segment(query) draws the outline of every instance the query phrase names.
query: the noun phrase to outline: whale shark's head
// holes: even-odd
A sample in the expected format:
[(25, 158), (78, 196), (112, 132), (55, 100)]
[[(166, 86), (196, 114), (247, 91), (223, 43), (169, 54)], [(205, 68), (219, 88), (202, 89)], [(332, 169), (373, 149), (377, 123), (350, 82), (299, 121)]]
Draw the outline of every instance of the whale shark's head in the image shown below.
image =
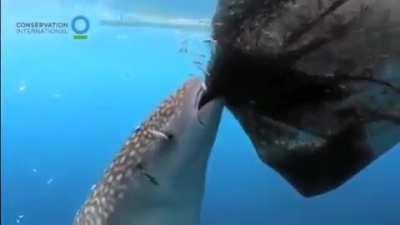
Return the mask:
[[(198, 79), (193, 79), (186, 83), (182, 89), (174, 96), (175, 100), (170, 101), (169, 103), (175, 112), (169, 118), (168, 124), (165, 128), (167, 134), (171, 135), (170, 148), (175, 150), (175, 158), (177, 165), (186, 166), (186, 164), (191, 164), (196, 160), (208, 158), (208, 153), (215, 138), (223, 106), (222, 101), (223, 100), (217, 99), (204, 105), (200, 105), (201, 100), (207, 91), (202, 80)], [(164, 110), (164, 114), (168, 111), (168, 107)], [(164, 116), (168, 118), (168, 114)]]
[(149, 169), (161, 170), (165, 173), (175, 174), (188, 171), (197, 162), (205, 166), (205, 162), (208, 158), (211, 147), (214, 142), (218, 127), (223, 106), (222, 100), (216, 99), (200, 106), (201, 99), (205, 95), (206, 89), (204, 82), (200, 79), (192, 79), (187, 82), (173, 95), (162, 104), (150, 118), (149, 120), (143, 123), (133, 142), (148, 142), (147, 139), (151, 137), (149, 142), (153, 143), (153, 147), (141, 151), (149, 151), (143, 154), (143, 163), (148, 165)]
[(92, 194), (78, 213), (75, 220), (75, 225), (92, 225), (173, 224), (177, 225), (184, 224), (198, 224), (200, 209), (204, 188), (205, 171), (212, 146), (215, 140), (223, 106), (222, 100), (216, 99), (208, 102), (200, 107), (200, 101), (206, 91), (203, 81), (199, 79), (192, 79), (162, 104), (135, 132), (128, 140), (120, 153), (116, 156), (101, 182), (97, 185)]

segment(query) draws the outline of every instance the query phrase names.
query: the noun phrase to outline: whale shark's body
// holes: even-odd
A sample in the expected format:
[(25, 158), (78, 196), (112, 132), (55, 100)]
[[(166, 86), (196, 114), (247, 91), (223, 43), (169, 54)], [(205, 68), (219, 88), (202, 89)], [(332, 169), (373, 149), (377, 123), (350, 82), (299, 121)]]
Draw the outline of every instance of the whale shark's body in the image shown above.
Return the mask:
[(198, 104), (205, 90), (204, 86), (202, 81), (195, 79), (188, 82), (174, 95), (162, 104), (160, 108), (154, 112), (150, 118), (141, 125), (136, 132), (126, 143), (122, 150), (114, 160), (104, 176), (103, 180), (97, 185), (89, 198), (78, 212), (73, 225), (199, 225), (199, 218), (204, 189), (205, 172), (210, 151), (214, 142), (223, 106), (220, 100), (213, 101), (200, 108)]

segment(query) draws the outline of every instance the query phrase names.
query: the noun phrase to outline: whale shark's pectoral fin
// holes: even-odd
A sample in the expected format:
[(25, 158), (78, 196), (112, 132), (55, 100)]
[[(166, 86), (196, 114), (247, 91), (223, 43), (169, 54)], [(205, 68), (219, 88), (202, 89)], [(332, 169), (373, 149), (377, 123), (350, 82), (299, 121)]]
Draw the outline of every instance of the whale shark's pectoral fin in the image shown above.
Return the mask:
[[(256, 110), (250, 106), (246, 107), (229, 107), (250, 138), (257, 151), (259, 157), (268, 165), (275, 169), (303, 195), (308, 197), (324, 193), (337, 188), (384, 153), (400, 142), (400, 109), (399, 94), (394, 92), (384, 96), (378, 95), (374, 88), (370, 87), (367, 92), (355, 94), (346, 100), (334, 103), (325, 101), (323, 105), (294, 108), (291, 112), (287, 112), (288, 117), (273, 115), (263, 111)], [(374, 96), (380, 101), (374, 102), (370, 95)]]

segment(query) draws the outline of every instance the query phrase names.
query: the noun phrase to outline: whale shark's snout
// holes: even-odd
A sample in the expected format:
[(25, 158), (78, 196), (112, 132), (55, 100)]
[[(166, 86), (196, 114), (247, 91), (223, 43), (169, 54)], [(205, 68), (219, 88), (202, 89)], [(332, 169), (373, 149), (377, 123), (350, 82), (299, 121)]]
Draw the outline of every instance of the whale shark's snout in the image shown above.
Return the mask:
[(222, 101), (218, 99), (212, 100), (201, 106), (199, 104), (205, 92), (205, 85), (201, 79), (192, 79), (184, 84), (184, 86), (162, 104), (137, 130), (128, 140), (121, 151), (114, 159), (101, 182), (97, 185), (91, 195), (78, 212), (73, 225), (199, 225), (200, 212), (204, 189), (204, 184), (207, 162), (217, 131), (223, 106)]
[(188, 100), (193, 102), (186, 105), (189, 107), (193, 104), (193, 115), (196, 115), (198, 121), (203, 127), (207, 127), (207, 124), (214, 123), (215, 118), (212, 117), (216, 115), (214, 111), (219, 110), (222, 104), (222, 101), (218, 99), (218, 100), (210, 102), (204, 102), (203, 98), (205, 98), (207, 93), (207, 89), (206, 85), (204, 81), (199, 79), (193, 79), (186, 84), (189, 94), (186, 96)]

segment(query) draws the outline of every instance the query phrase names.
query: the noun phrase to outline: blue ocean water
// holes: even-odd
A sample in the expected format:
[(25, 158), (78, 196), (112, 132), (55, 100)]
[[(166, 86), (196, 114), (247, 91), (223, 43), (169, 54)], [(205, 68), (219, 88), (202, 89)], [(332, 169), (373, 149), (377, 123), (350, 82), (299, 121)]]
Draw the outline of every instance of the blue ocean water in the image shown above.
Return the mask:
[[(157, 105), (193, 74), (201, 75), (201, 71), (192, 61), (200, 61), (206, 64), (211, 48), (202, 42), (209, 37), (209, 33), (150, 28), (110, 27), (99, 25), (98, 20), (111, 14), (123, 14), (134, 10), (171, 15), (178, 17), (209, 18), (214, 13), (215, 1), (192, 2), (180, 0), (170, 1), (84, 1), (42, 1), (39, 5), (26, 0), (2, 1), (1, 14), (1, 101), (2, 115), (1, 119), (2, 211), (1, 223), (5, 225), (71, 225), (73, 216), (88, 194), (91, 186), (99, 180), (105, 168), (135, 127), (150, 114)], [(340, 188), (327, 194), (311, 199), (304, 199), (285, 181), (259, 160), (247, 137), (231, 114), (225, 110), (208, 168), (207, 183), (202, 219), (203, 225), (263, 225), (270, 224), (293, 225), (381, 225), (400, 225), (400, 173), (398, 167), (400, 160), (400, 146), (390, 151)], [(71, 34), (28, 35), (15, 33), (16, 23), (23, 21), (69, 21), (78, 14), (83, 14), (91, 20), (91, 26), (87, 40), (81, 41), (74, 40)], [(188, 47), (188, 53), (178, 51), (183, 45)]]

